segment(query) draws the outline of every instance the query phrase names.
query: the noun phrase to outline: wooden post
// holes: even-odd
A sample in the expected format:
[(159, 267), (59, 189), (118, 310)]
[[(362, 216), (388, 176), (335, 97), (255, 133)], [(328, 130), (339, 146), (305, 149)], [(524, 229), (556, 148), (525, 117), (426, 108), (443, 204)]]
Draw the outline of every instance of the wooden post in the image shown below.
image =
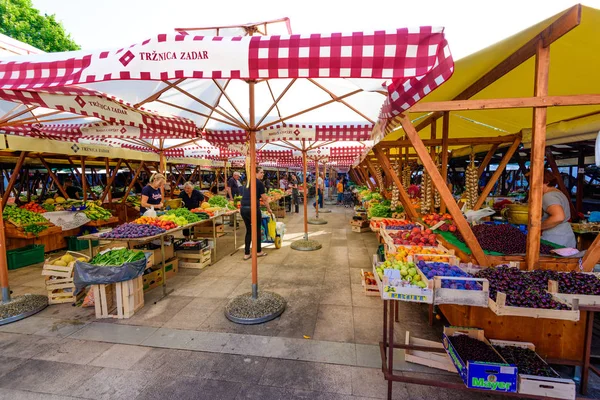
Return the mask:
[(507, 164), (517, 150), (521, 142), (521, 141), (518, 137), (513, 143), (509, 149), (507, 150), (498, 167), (492, 176), (489, 180), (484, 188), (473, 209), (478, 210), (483, 204), (493, 188), (498, 179), (502, 174), (505, 169)]
[(565, 185), (557, 165), (553, 156), (552, 151), (548, 146), (546, 149), (546, 159), (557, 181), (559, 189), (561, 190), (568, 200), (570, 208), (571, 218), (575, 220), (577, 219), (577, 211), (571, 200), (571, 195)]
[(349, 170), (349, 174), (352, 180), (355, 181), (356, 184), (360, 185), (362, 184), (362, 180), (358, 178), (358, 176), (354, 168), (353, 168)]
[(362, 165), (359, 165), (360, 169), (359, 171), (363, 176), (365, 180), (366, 184), (371, 191), (375, 191), (376, 188), (373, 183), (370, 179), (368, 168)]
[[(135, 184), (140, 173), (144, 166), (144, 161), (141, 161), (140, 164), (136, 170), (134, 176), (131, 181), (123, 195), (123, 197), (121, 201), (121, 203), (125, 203), (129, 194), (131, 190)], [(163, 195), (163, 200), (164, 198), (164, 193)]]
[[(443, 116), (442, 135), (442, 141), (441, 170), (441, 174), (444, 181), (447, 186), (448, 182), (448, 147), (449, 125), (449, 112), (445, 112)], [(441, 203), (440, 213), (446, 213), (446, 205), (443, 200)]]
[(165, 154), (164, 156), (164, 151), (161, 150), (159, 153), (159, 168), (158, 172), (164, 175), (165, 173), (166, 175), (167, 166), (167, 162)]
[(391, 197), (391, 193), (390, 195), (385, 187), (385, 186), (384, 182), (380, 182), (377, 178), (377, 174), (372, 164), (368, 158), (367, 156), (365, 159), (365, 163), (372, 176), (373, 176), (376, 181), (379, 186), (380, 184), (380, 190), (385, 199), (390, 199)]
[(307, 177), (307, 165), (306, 146), (303, 140), (303, 149), (302, 153), (303, 167), (303, 187), (304, 197), (303, 201), (304, 223), (304, 240), (308, 240), (308, 205), (307, 207), (308, 200)]
[[(11, 298), (10, 295), (9, 280), (7, 259), (6, 255), (7, 253), (5, 233), (3, 217), (0, 211), (0, 283), (2, 299), (2, 302), (5, 303), (9, 302)], [(0, 205), (0, 209), (4, 209), (4, 200)], [(10, 193), (10, 190), (5, 193)], [(26, 154), (23, 151), (22, 154)]]
[[(547, 111), (547, 107), (535, 107), (533, 113), (533, 124), (531, 150), (531, 159), (529, 195), (529, 217), (527, 241), (526, 263), (529, 270), (535, 269), (538, 265), (540, 253), (541, 226), (542, 208), (543, 184), (544, 156), (546, 137)], [(535, 77), (534, 96), (546, 96), (548, 93), (549, 59), (549, 47), (544, 47), (542, 41), (538, 39), (535, 62)]]
[[(112, 191), (110, 186), (109, 185), (109, 179), (111, 175), (110, 172), (110, 164), (108, 156), (105, 160), (105, 177), (106, 185), (104, 189), (103, 196), (105, 191), (106, 192), (108, 193), (108, 202), (111, 203), (112, 201)], [(117, 171), (118, 169), (118, 165), (120, 164), (117, 164), (117, 168), (114, 170)], [(101, 201), (103, 201), (105, 197), (102, 197)]]
[(478, 178), (482, 178), (481, 177), (483, 173), (486, 169), (488, 167), (489, 163), (495, 154), (499, 146), (499, 144), (493, 144), (492, 146), (484, 158), (478, 169)]
[(582, 267), (584, 271), (589, 272), (593, 271), (595, 265), (600, 262), (600, 235), (597, 235), (595, 239), (591, 245), (587, 250), (585, 255), (582, 261)]
[(86, 175), (85, 171), (86, 167), (85, 161), (85, 157), (81, 157), (81, 170), (82, 168), (81, 175), (82, 186), (83, 196), (83, 201), (87, 201), (87, 190), (88, 184)]
[(474, 258), (479, 265), (484, 266), (489, 266), (489, 262), (480, 245), (457, 204), (434, 163), (414, 126), (408, 117), (401, 115), (400, 121), (405, 131), (412, 143), (425, 168), (429, 174), (435, 187), (439, 192), (442, 200), (446, 202), (446, 205), (465, 241), (471, 250)]
[(408, 194), (402, 184), (400, 179), (394, 171), (388, 158), (378, 146), (373, 147), (373, 151), (377, 158), (381, 166), (384, 170), (391, 178), (398, 189), (400, 196), (400, 200), (404, 208), (406, 213), (411, 220), (415, 221), (418, 219), (418, 215), (414, 207), (411, 202)]
[(27, 152), (21, 152), (12, 173), (6, 189), (2, 197), (2, 207), (4, 207), (9, 197), (11, 191), (12, 191), (18, 176), (18, 171), (20, 171), (23, 165)]
[[(430, 130), (431, 136), (430, 134), (430, 139), (435, 140), (436, 138), (436, 121), (434, 118), (431, 123)], [(433, 144), (430, 148), (430, 154), (432, 159), (435, 160), (435, 147)]]
[(258, 235), (256, 227), (262, 222), (258, 220), (259, 206), (256, 196), (257, 192), (256, 177), (256, 137), (255, 114), (255, 81), (252, 80), (248, 82), (249, 88), (249, 124), (250, 130), (248, 133), (249, 138), (250, 172), (249, 180), (250, 184), (251, 214), (251, 223), (252, 231), (251, 235), (252, 243), (251, 252), (252, 274), (252, 297), (257, 300), (258, 294), (258, 278), (257, 269), (258, 258), (257, 245), (261, 239)]
[(50, 177), (55, 183), (62, 196), (66, 199), (68, 196), (63, 186), (60, 182), (58, 178), (52, 171), (50, 166), (46, 161), (41, 154), (38, 157), (44, 166), (47, 170)]
[(107, 180), (107, 185), (101, 196), (100, 200), (102, 203), (108, 194), (109, 197), (109, 202), (112, 201), (112, 197), (111, 190), (113, 184), (123, 160), (119, 159), (117, 162), (116, 166), (108, 181)]
[(583, 212), (583, 191), (585, 180), (585, 157), (582, 146), (580, 147), (578, 156), (577, 183), (576, 208), (577, 212)]

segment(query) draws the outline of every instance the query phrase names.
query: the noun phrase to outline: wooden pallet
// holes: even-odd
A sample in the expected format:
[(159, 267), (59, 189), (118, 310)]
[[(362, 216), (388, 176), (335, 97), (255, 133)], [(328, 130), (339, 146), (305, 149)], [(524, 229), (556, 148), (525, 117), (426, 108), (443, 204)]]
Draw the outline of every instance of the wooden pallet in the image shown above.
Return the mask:
[(94, 295), (96, 318), (101, 319), (109, 318), (124, 319), (130, 318), (138, 310), (144, 306), (143, 282), (142, 275), (131, 280), (127, 281), (110, 284), (105, 284), (91, 285)]
[[(498, 292), (496, 297), (496, 301), (490, 298), (488, 300), (488, 306), (496, 315), (503, 316), (515, 316), (535, 318), (543, 318), (573, 321), (579, 321), (580, 315), (578, 300), (574, 299), (573, 303), (568, 305), (573, 308), (570, 310), (562, 310), (548, 309), (532, 308), (508, 306), (506, 304), (506, 293)], [(567, 303), (556, 297), (553, 299), (562, 303)]]

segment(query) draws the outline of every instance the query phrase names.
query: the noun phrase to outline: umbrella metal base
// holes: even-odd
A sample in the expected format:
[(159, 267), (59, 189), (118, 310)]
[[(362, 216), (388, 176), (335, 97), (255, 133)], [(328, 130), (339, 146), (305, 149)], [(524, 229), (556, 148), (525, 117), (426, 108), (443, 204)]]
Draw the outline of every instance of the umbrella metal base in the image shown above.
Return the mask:
[(334, 200), (326, 200), (325, 199), (324, 204), (329, 205), (335, 205), (338, 203)]
[(319, 218), (309, 218), (307, 222), (308, 224), (315, 225), (322, 225), (327, 224), (327, 221)]
[(291, 243), (290, 247), (295, 250), (302, 251), (313, 251), (318, 250), (322, 248), (322, 246), (318, 241), (312, 240), (301, 239)]
[(47, 296), (26, 294), (26, 295), (14, 297), (10, 302), (4, 303), (0, 303), (0, 325), (3, 325), (21, 320), (37, 313), (48, 307), (48, 301)]
[(226, 318), (235, 323), (247, 325), (258, 324), (267, 322), (276, 318), (282, 314), (286, 307), (286, 300), (281, 296), (272, 292), (260, 291), (256, 299), (252, 299), (252, 293), (250, 292), (240, 295), (232, 299), (225, 307), (225, 314)]
[(319, 209), (319, 213), (331, 213), (331, 210), (329, 209)]

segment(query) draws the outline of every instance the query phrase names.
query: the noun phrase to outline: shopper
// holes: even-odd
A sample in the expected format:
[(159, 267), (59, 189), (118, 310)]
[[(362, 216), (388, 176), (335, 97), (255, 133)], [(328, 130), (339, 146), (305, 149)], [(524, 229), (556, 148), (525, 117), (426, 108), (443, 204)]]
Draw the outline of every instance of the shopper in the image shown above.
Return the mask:
[(152, 207), (160, 209), (164, 207), (163, 200), (163, 192), (166, 179), (164, 175), (158, 173), (154, 173), (151, 177), (148, 184), (142, 190), (142, 195), (140, 209), (140, 214), (143, 215), (146, 211)]
[(287, 179), (285, 175), (279, 180), (279, 189), (286, 191), (288, 188), (289, 184)]
[(338, 179), (337, 188), (337, 203), (338, 205), (342, 205), (343, 204), (343, 200), (344, 184), (342, 183), (342, 179)]
[[(267, 255), (267, 253), (263, 252), (261, 246), (261, 222), (260, 199), (265, 204), (268, 212), (272, 214), (269, 203), (269, 199), (266, 194), (266, 190), (262, 180), (264, 176), (264, 171), (261, 167), (257, 167), (256, 172), (256, 210), (257, 226), (253, 228), (256, 229), (258, 241), (256, 245), (258, 257), (262, 257)], [(250, 249), (252, 239), (251, 204), (251, 189), (249, 184), (243, 187), (241, 205), (241, 215), (246, 227), (244, 260), (248, 260), (251, 256)]]
[[(317, 179), (316, 191), (317, 195), (317, 199), (320, 208), (323, 208), (323, 196), (324, 186), (323, 173), (320, 173)], [(317, 208), (316, 207), (316, 200), (314, 204), (313, 202), (313, 207)]]
[(185, 207), (190, 210), (200, 207), (200, 205), (205, 199), (203, 194), (199, 191), (195, 189), (192, 183), (188, 181), (184, 185), (183, 190), (178, 197), (181, 198)]
[(296, 174), (291, 174), (289, 180), (289, 187), (292, 188), (292, 203), (295, 207), (295, 213), (299, 213), (299, 188), (298, 190), (299, 183)]
[(571, 217), (569, 200), (560, 190), (556, 189), (556, 178), (552, 172), (545, 170), (543, 180), (543, 188), (542, 207), (543, 211), (541, 228), (542, 232), (542, 239), (554, 243), (571, 248), (576, 248), (576, 239), (569, 222)]
[(227, 192), (229, 200), (233, 201), (235, 197), (240, 195), (241, 193), (241, 187), (240, 176), (241, 176), (239, 172), (235, 171), (232, 176), (228, 181), (228, 185)]
[(81, 199), (80, 194), (81, 192), (82, 194), (82, 189), (78, 187), (73, 185), (73, 183), (72, 179), (68, 178), (64, 180), (64, 188), (67, 195), (69, 199), (74, 199), (79, 200)]

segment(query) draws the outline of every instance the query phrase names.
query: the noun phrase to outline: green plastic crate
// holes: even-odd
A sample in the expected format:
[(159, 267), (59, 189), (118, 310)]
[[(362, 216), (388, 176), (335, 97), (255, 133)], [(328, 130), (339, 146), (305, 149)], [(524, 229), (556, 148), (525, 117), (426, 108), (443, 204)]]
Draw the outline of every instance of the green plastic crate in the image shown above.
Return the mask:
[[(67, 247), (69, 251), (79, 251), (84, 250), (89, 248), (89, 241), (87, 240), (79, 240), (78, 241), (77, 236), (69, 236), (64, 238), (67, 240)], [(92, 246), (95, 247), (99, 245), (99, 241), (95, 240), (93, 241), (92, 242)]]
[(34, 264), (44, 262), (45, 260), (44, 255), (45, 245), (32, 244), (18, 249), (12, 250), (7, 251), (6, 256), (7, 254), (8, 269), (13, 270), (24, 267)]

